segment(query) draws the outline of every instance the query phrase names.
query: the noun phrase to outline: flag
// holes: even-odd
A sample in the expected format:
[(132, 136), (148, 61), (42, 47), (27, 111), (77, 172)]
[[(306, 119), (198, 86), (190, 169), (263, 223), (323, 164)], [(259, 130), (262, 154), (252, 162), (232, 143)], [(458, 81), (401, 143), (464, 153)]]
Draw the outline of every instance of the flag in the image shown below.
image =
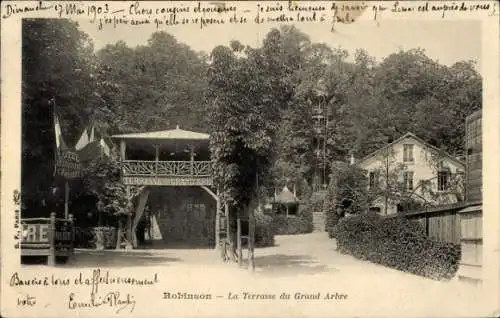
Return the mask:
[(51, 100), (51, 104), (54, 105), (54, 109), (53, 113), (54, 119), (54, 128), (56, 149), (55, 154), (55, 160), (54, 175), (58, 175), (67, 178), (77, 178), (80, 174), (80, 164), (78, 156), (75, 151), (73, 151), (67, 147), (63, 137), (60, 120), (55, 110), (55, 104), (54, 100)]
[(62, 135), (62, 131), (59, 119), (56, 113), (54, 111), (54, 127), (55, 137), (56, 147), (57, 151), (68, 149)]
[(89, 141), (87, 128), (86, 127), (82, 134), (80, 138), (75, 146), (76, 151), (77, 150), (81, 150), (82, 149), (89, 144)]

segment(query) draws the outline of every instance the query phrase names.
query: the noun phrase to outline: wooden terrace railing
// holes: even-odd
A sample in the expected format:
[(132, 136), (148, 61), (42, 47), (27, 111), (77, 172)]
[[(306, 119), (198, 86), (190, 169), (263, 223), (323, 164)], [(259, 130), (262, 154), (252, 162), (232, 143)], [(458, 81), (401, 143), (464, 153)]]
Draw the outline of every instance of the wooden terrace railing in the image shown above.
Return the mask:
[(212, 181), (211, 166), (211, 161), (156, 161), (134, 160), (126, 160), (121, 163), (123, 177), (125, 184), (137, 184), (150, 185), (155, 184), (162, 185), (210, 185)]

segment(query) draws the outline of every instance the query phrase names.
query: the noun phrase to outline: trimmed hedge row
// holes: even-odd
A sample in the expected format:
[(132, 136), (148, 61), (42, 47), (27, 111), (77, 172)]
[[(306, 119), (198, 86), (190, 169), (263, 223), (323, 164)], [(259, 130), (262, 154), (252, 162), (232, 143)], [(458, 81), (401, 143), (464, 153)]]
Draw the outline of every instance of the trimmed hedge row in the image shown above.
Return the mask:
[(271, 216), (265, 215), (261, 213), (256, 213), (255, 216), (255, 247), (270, 247), (275, 245), (274, 237), (275, 233), (273, 223), (273, 219)]
[(358, 258), (414, 274), (435, 279), (451, 279), (457, 273), (460, 256), (460, 245), (435, 241), (428, 238), (420, 224), (399, 217), (393, 218), (386, 218), (373, 214), (364, 214), (341, 219), (334, 230), (337, 243), (337, 249), (342, 253), (350, 254)]
[(275, 231), (275, 235), (284, 235), (303, 234), (312, 232), (312, 215), (310, 219), (306, 216), (293, 216), (275, 215), (273, 223), (274, 223)]

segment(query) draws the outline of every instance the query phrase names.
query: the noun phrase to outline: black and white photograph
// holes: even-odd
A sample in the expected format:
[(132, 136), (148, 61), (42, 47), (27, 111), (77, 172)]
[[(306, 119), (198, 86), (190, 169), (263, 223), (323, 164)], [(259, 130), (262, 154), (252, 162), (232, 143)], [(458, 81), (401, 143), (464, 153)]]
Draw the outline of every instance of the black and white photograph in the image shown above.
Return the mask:
[(102, 2), (10, 1), (2, 3), (2, 53), (1, 176), (2, 180), (1, 315), (8, 317), (337, 317), (492, 317), (500, 313), (498, 192), (499, 114), (498, 5), (493, 1), (458, 2), (282, 1), (243, 2), (211, 1)]

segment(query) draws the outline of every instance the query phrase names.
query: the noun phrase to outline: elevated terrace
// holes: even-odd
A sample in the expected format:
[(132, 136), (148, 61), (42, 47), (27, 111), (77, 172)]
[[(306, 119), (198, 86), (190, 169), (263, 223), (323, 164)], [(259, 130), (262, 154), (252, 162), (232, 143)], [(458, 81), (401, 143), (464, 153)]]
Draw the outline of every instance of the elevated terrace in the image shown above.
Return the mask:
[(209, 159), (209, 135), (180, 129), (177, 125), (176, 129), (162, 131), (116, 135), (111, 137), (120, 142), (120, 156), (123, 182), (128, 185), (187, 186), (211, 186), (213, 182), (211, 174), (211, 163)]

